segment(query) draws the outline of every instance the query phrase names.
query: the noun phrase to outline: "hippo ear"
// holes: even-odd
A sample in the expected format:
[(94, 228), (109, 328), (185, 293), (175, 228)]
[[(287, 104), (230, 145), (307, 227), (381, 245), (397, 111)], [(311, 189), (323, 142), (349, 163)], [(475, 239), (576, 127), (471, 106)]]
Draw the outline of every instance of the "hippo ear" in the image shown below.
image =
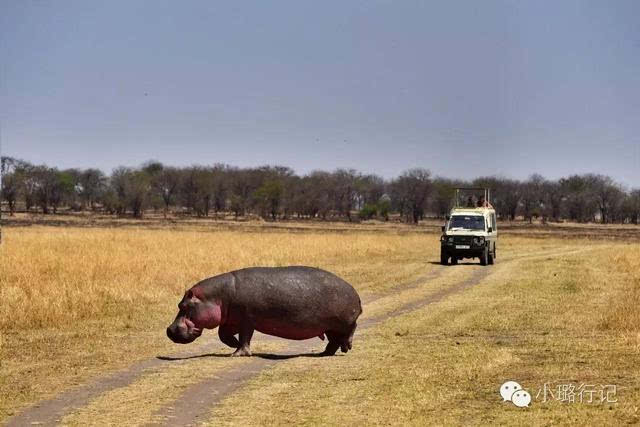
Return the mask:
[(190, 289), (186, 292), (185, 296), (186, 298), (191, 299), (193, 297), (193, 293), (191, 289)]

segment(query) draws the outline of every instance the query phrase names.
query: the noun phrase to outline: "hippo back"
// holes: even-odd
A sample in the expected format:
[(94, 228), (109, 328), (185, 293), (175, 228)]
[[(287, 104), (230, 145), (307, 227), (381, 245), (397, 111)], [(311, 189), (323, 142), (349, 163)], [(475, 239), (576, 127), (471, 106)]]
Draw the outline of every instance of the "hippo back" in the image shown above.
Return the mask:
[(302, 325), (322, 323), (353, 324), (362, 312), (360, 298), (352, 286), (332, 273), (316, 268), (301, 266), (291, 267), (260, 267), (248, 268), (232, 272), (235, 291), (233, 305), (245, 308), (250, 315), (261, 318), (285, 319), (292, 323)]

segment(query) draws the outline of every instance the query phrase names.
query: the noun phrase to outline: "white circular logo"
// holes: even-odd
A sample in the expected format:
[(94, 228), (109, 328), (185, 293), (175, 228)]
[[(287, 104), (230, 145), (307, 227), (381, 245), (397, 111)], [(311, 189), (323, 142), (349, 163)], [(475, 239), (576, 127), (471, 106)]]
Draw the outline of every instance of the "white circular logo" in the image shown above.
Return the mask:
[(530, 393), (525, 390), (518, 390), (513, 393), (511, 400), (517, 407), (526, 407), (530, 404), (531, 400), (531, 396)]
[(514, 381), (506, 381), (500, 388), (500, 394), (504, 401), (512, 401), (512, 395), (518, 390), (522, 390), (522, 386), (518, 383)]

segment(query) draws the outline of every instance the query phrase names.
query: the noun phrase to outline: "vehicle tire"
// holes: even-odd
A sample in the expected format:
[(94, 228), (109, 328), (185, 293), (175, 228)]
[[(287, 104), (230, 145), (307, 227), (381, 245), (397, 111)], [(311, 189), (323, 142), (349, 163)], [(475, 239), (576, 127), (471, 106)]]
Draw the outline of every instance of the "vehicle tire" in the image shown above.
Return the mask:
[(451, 259), (451, 264), (453, 265), (457, 265), (458, 263), (458, 258), (456, 256), (452, 256)]
[(441, 250), (441, 261), (440, 261), (442, 265), (448, 265), (448, 259), (449, 257), (446, 252)]
[(485, 247), (480, 257), (480, 265), (485, 266), (487, 265), (488, 261), (488, 251), (489, 253), (488, 247), (485, 246)]
[(488, 251), (488, 258), (487, 260), (489, 265), (493, 265), (494, 263), (494, 258), (493, 251)]

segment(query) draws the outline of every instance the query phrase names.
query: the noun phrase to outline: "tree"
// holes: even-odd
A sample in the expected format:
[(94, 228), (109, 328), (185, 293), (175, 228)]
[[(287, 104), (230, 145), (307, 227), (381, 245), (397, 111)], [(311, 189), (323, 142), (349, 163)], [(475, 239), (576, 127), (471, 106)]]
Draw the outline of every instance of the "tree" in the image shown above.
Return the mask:
[(129, 208), (135, 218), (143, 218), (145, 209), (149, 201), (151, 186), (151, 178), (149, 174), (143, 170), (124, 167), (118, 167), (113, 171), (110, 182), (110, 190), (108, 193), (107, 203), (109, 207), (119, 214), (124, 214)]
[(54, 214), (57, 213), (58, 207), (63, 204), (69, 204), (68, 202), (73, 199), (75, 189), (74, 178), (69, 172), (63, 171), (58, 171), (54, 169), (51, 173), (55, 176), (54, 183), (49, 196), (49, 202), (53, 210)]
[(30, 171), (30, 185), (35, 202), (42, 210), (43, 214), (49, 214), (49, 203), (52, 191), (56, 181), (56, 177), (55, 172), (44, 165), (36, 166)]
[(623, 192), (620, 186), (614, 182), (612, 178), (608, 176), (598, 175), (588, 175), (587, 177), (590, 183), (591, 191), (599, 209), (601, 222), (604, 224), (609, 221), (611, 213), (619, 208), (623, 199)]
[(496, 199), (495, 198), (496, 208), (501, 212), (505, 212), (507, 217), (512, 221), (515, 220), (517, 211), (521, 197), (521, 187), (519, 181), (510, 179), (504, 179), (496, 192), (498, 193)]
[(559, 183), (565, 196), (565, 203), (567, 211), (567, 215), (571, 220), (579, 222), (586, 222), (594, 219), (597, 206), (591, 188), (591, 181), (589, 176), (572, 175), (566, 178), (560, 179)]
[(164, 166), (161, 162), (154, 160), (150, 160), (142, 164), (141, 169), (142, 171), (146, 173), (151, 177), (153, 178), (153, 177), (158, 175), (164, 170)]
[(433, 179), (427, 169), (409, 169), (390, 181), (374, 174), (363, 174), (353, 169), (338, 169), (332, 172), (316, 171), (301, 176), (285, 166), (264, 166), (256, 168), (239, 168), (221, 164), (210, 166), (170, 167), (156, 161), (149, 161), (137, 168), (118, 167), (108, 176), (96, 168), (59, 170), (45, 165), (35, 165), (9, 157), (2, 157), (0, 164), (1, 181), (0, 196), (12, 215), (24, 205), (26, 211), (57, 212), (64, 208), (97, 210), (101, 205), (107, 213), (122, 215), (128, 213), (141, 219), (147, 209), (163, 210), (166, 219), (171, 209), (180, 209), (198, 216), (209, 216), (212, 209), (217, 213), (229, 209), (238, 217), (254, 213), (271, 220), (286, 219), (296, 214), (298, 218), (345, 218), (352, 221), (352, 212), (356, 211), (362, 220), (376, 217), (388, 219), (390, 212), (397, 212), (404, 221), (418, 223), (429, 211), (441, 217), (449, 213), (454, 188), (469, 186), (491, 189), (491, 202), (500, 218), (514, 220), (518, 214), (530, 221), (539, 214), (544, 221), (568, 219), (581, 222), (598, 220), (604, 223), (640, 223), (640, 190), (629, 191), (610, 177), (596, 174), (573, 175), (553, 181), (534, 174), (524, 182), (497, 176), (479, 177), (470, 182), (438, 177)]
[(337, 211), (339, 215), (345, 216), (350, 221), (352, 221), (351, 213), (354, 203), (356, 195), (356, 183), (359, 177), (358, 173), (353, 169), (338, 169), (331, 175), (332, 192), (334, 199), (334, 207)]
[(212, 169), (212, 178), (213, 182), (212, 186), (213, 194), (213, 204), (214, 212), (217, 213), (225, 210), (227, 205), (229, 181), (229, 173), (230, 167), (224, 164), (219, 163), (214, 165)]
[(14, 172), (4, 174), (3, 172), (2, 181), (1, 194), (2, 198), (7, 202), (9, 208), (10, 216), (14, 216), (16, 205), (17, 200), (19, 196), (19, 183), (17, 178)]
[(418, 224), (419, 220), (424, 216), (427, 201), (431, 191), (432, 184), (430, 178), (430, 172), (422, 168), (410, 169), (404, 172), (392, 183), (393, 192), (396, 199), (396, 204), (400, 207), (401, 211), (410, 215), (414, 224)]
[(109, 188), (106, 193), (104, 199), (105, 206), (108, 206), (108, 210), (119, 215), (123, 215), (126, 211), (127, 196), (126, 192), (127, 186), (126, 182), (128, 178), (127, 177), (131, 170), (128, 168), (122, 166), (113, 170), (113, 171), (109, 180)]
[(202, 169), (198, 171), (197, 176), (198, 184), (201, 190), (201, 195), (200, 204), (201, 210), (204, 216), (208, 217), (211, 209), (213, 205), (214, 195), (214, 178), (212, 169), (207, 167)]
[(164, 167), (159, 171), (151, 176), (151, 184), (154, 191), (162, 198), (164, 205), (164, 212), (163, 210), (164, 218), (166, 219), (170, 208), (173, 204), (181, 183), (181, 175), (179, 169), (172, 167)]
[(452, 180), (438, 177), (433, 180), (432, 212), (433, 210), (439, 218), (445, 218), (451, 209), (455, 194), (455, 188), (456, 186)]
[(363, 207), (359, 210), (358, 215), (361, 220), (369, 220), (376, 216), (378, 212), (377, 205), (375, 204), (365, 203)]
[(193, 166), (183, 170), (182, 172), (180, 193), (181, 195), (183, 206), (187, 208), (192, 214), (196, 214), (201, 217), (202, 213), (198, 206), (201, 196), (202, 190), (199, 185), (198, 174), (199, 166)]
[(79, 176), (79, 185), (78, 187), (80, 199), (82, 200), (84, 207), (87, 207), (94, 211), (95, 208), (95, 204), (104, 190), (106, 185), (107, 179), (105, 175), (100, 169), (90, 168), (81, 172)]
[(55, 168), (49, 168), (46, 164), (29, 168), (26, 181), (26, 187), (27, 185), (34, 202), (42, 209), (43, 214), (48, 214), (51, 207), (56, 214), (58, 208), (63, 202), (67, 202), (73, 196), (74, 186), (73, 178), (70, 173), (62, 172)]
[(263, 217), (270, 216), (272, 220), (276, 220), (280, 207), (284, 191), (284, 186), (281, 181), (273, 179), (268, 179), (262, 183), (262, 185), (255, 191), (254, 196), (259, 202)]
[(533, 174), (528, 180), (521, 184), (520, 189), (521, 187), (520, 194), (521, 194), (520, 201), (521, 208), (524, 219), (532, 223), (532, 217), (539, 212), (542, 196), (542, 189), (544, 178), (538, 174)]
[(385, 193), (385, 183), (383, 178), (374, 174), (367, 175), (361, 175), (357, 177), (356, 184), (356, 191), (362, 204), (366, 204), (375, 205)]
[(215, 204), (215, 194), (216, 184), (215, 180), (218, 175), (214, 169), (208, 167), (196, 166), (192, 166), (182, 171), (181, 186), (180, 191), (184, 204), (190, 211), (198, 216), (208, 216), (211, 209)]
[[(64, 203), (74, 211), (80, 211), (84, 209), (83, 202), (80, 194), (82, 189), (81, 180), (82, 170), (77, 168), (71, 168), (61, 171), (68, 176), (71, 181), (72, 185), (72, 189), (70, 193), (65, 197)], [(103, 186), (103, 190), (106, 189), (107, 178), (104, 174)], [(100, 194), (100, 198), (103, 196)]]
[(557, 221), (560, 219), (562, 211), (562, 207), (564, 196), (563, 188), (558, 181), (545, 180), (542, 186), (542, 191), (543, 213), (544, 218), (552, 217), (553, 221)]
[(251, 207), (257, 209), (257, 212), (264, 218), (270, 217), (274, 221), (281, 212), (286, 216), (290, 213), (290, 205), (294, 197), (291, 186), (291, 178), (294, 174), (293, 170), (287, 167), (281, 166), (264, 166), (254, 170), (251, 177), (252, 185), (255, 189), (251, 196)]
[(253, 194), (256, 189), (260, 186), (259, 177), (260, 173), (255, 169), (241, 169), (235, 168), (230, 171), (231, 185), (231, 209), (234, 213), (236, 218), (240, 216), (244, 216), (251, 207)]
[(624, 215), (623, 221), (628, 221), (636, 225), (638, 225), (640, 221), (640, 189), (636, 189), (627, 194), (623, 202), (622, 207)]
[(132, 170), (127, 174), (125, 184), (125, 190), (127, 205), (131, 208), (134, 218), (143, 218), (145, 208), (149, 198), (151, 186), (150, 178), (149, 174), (141, 170)]
[(389, 214), (391, 210), (391, 198), (385, 193), (379, 198), (377, 205), (377, 211), (378, 215), (384, 219), (385, 221), (389, 221)]
[(303, 178), (299, 196), (300, 200), (300, 204), (303, 214), (313, 218), (319, 215), (322, 219), (326, 219), (328, 215), (334, 208), (334, 194), (335, 190), (333, 183), (332, 174), (324, 171), (313, 171), (311, 174)]
[(0, 191), (0, 195), (7, 203), (9, 207), (10, 216), (14, 215), (19, 194), (20, 186), (20, 179), (17, 170), (20, 164), (20, 161), (10, 157), (2, 157), (0, 160), (0, 173), (2, 176), (2, 186)]

